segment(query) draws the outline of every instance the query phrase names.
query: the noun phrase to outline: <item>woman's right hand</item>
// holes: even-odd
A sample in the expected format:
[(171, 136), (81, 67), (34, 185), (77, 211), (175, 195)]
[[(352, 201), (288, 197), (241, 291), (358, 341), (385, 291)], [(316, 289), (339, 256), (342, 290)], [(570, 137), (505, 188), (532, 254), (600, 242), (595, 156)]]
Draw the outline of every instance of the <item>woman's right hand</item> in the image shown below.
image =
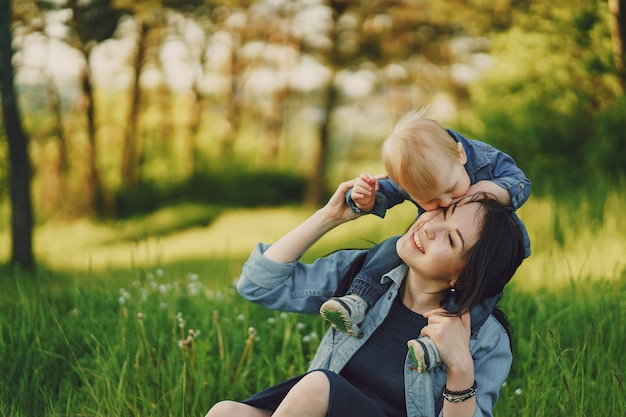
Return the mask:
[(339, 224), (352, 220), (360, 216), (358, 214), (353, 212), (346, 202), (345, 199), (345, 195), (348, 190), (352, 188), (359, 179), (358, 177), (354, 179), (340, 183), (337, 189), (331, 197), (324, 207), (323, 207), (318, 211), (322, 212), (331, 219), (335, 220)]
[(353, 212), (345, 201), (345, 194), (354, 184), (356, 180), (349, 180), (351, 181), (342, 182), (325, 206), (316, 211), (313, 215), (279, 239), (264, 252), (264, 256), (274, 261), (284, 263), (295, 261), (320, 238), (330, 230), (343, 223), (357, 218), (359, 215)]

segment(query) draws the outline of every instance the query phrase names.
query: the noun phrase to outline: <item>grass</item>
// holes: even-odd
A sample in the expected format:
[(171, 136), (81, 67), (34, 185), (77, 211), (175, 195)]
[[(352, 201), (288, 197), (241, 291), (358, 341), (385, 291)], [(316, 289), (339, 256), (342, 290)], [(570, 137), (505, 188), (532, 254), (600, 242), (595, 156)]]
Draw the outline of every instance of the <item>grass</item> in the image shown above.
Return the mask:
[[(170, 225), (153, 234), (150, 223), (128, 223), (113, 230), (87, 223), (70, 225), (48, 224), (37, 231), (39, 268), (33, 275), (5, 267), (0, 276), (0, 416), (62, 415), (117, 416), (201, 416), (220, 398), (239, 399), (304, 370), (327, 326), (319, 317), (279, 313), (243, 301), (231, 286), (252, 246), (258, 241), (272, 241), (310, 214), (306, 209), (292, 208), (228, 211), (209, 223), (200, 222), (177, 232), (175, 214)], [(626, 320), (626, 271), (623, 258), (626, 238), (618, 232), (626, 230), (616, 198), (607, 202), (602, 222), (588, 222), (584, 204), (573, 211), (549, 201), (530, 201), (520, 214), (526, 222), (533, 242), (533, 255), (523, 264), (504, 297), (502, 305), (513, 325), (514, 364), (495, 411), (496, 416), (618, 416), (626, 414), (624, 327)], [(304, 257), (310, 259), (337, 247), (362, 246), (403, 230), (414, 214), (411, 208), (399, 207), (384, 219), (362, 219), (328, 235)]]

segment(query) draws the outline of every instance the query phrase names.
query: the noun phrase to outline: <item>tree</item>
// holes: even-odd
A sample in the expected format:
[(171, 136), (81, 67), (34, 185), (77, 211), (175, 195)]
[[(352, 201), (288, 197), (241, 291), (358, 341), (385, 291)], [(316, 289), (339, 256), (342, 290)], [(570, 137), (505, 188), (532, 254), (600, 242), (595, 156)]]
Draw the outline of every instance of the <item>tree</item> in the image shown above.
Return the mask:
[(608, 0), (610, 16), (610, 28), (613, 47), (614, 61), (615, 70), (623, 92), (626, 87), (626, 14), (626, 0)]
[(23, 130), (14, 87), (14, 72), (12, 64), (13, 55), (11, 29), (12, 4), (10, 0), (0, 0), (0, 93), (2, 100), (2, 113), (9, 146), (9, 163), (10, 167), (9, 182), (11, 205), (11, 223), (12, 245), (11, 263), (15, 263), (27, 268), (33, 267), (34, 263), (32, 244), (33, 225), (32, 214), (32, 206), (30, 190), (31, 170), (27, 150), (27, 138)]

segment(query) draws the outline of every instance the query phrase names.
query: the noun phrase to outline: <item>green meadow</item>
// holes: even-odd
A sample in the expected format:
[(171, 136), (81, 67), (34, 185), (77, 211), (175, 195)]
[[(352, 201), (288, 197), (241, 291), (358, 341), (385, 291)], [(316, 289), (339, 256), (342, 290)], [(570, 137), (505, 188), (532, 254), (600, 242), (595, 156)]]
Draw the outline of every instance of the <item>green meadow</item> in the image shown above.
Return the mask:
[[(40, 267), (33, 274), (5, 267), (0, 277), (0, 416), (202, 416), (218, 399), (238, 399), (305, 370), (327, 326), (320, 317), (274, 312), (246, 302), (235, 292), (233, 284), (249, 252), (257, 241), (272, 242), (312, 213), (300, 207), (223, 210), (197, 205), (186, 205), (161, 210), (151, 216), (107, 224), (84, 221), (67, 224), (49, 222), (37, 229), (35, 244)], [(626, 221), (620, 210), (625, 196), (615, 194), (600, 207), (581, 199), (578, 204), (560, 204), (553, 200), (532, 198), (519, 212), (531, 235), (533, 255), (521, 265), (501, 304), (513, 326), (514, 364), (495, 411), (496, 416), (626, 416), (626, 333)], [(403, 231), (413, 219), (415, 209), (405, 205), (392, 209), (384, 220), (366, 216), (330, 233), (304, 256), (309, 260), (340, 247), (366, 246)], [(8, 245), (0, 246), (0, 259), (8, 258)]]

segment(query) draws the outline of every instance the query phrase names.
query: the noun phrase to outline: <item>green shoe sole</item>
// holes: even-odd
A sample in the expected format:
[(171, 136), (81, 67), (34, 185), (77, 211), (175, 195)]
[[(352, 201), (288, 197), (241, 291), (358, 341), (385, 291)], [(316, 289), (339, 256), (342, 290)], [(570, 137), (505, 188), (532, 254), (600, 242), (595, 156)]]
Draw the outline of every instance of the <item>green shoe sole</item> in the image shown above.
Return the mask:
[(346, 323), (343, 317), (339, 312), (329, 311), (323, 311), (322, 314), (325, 319), (329, 322), (338, 330), (345, 333), (352, 335), (354, 333), (346, 325)]

